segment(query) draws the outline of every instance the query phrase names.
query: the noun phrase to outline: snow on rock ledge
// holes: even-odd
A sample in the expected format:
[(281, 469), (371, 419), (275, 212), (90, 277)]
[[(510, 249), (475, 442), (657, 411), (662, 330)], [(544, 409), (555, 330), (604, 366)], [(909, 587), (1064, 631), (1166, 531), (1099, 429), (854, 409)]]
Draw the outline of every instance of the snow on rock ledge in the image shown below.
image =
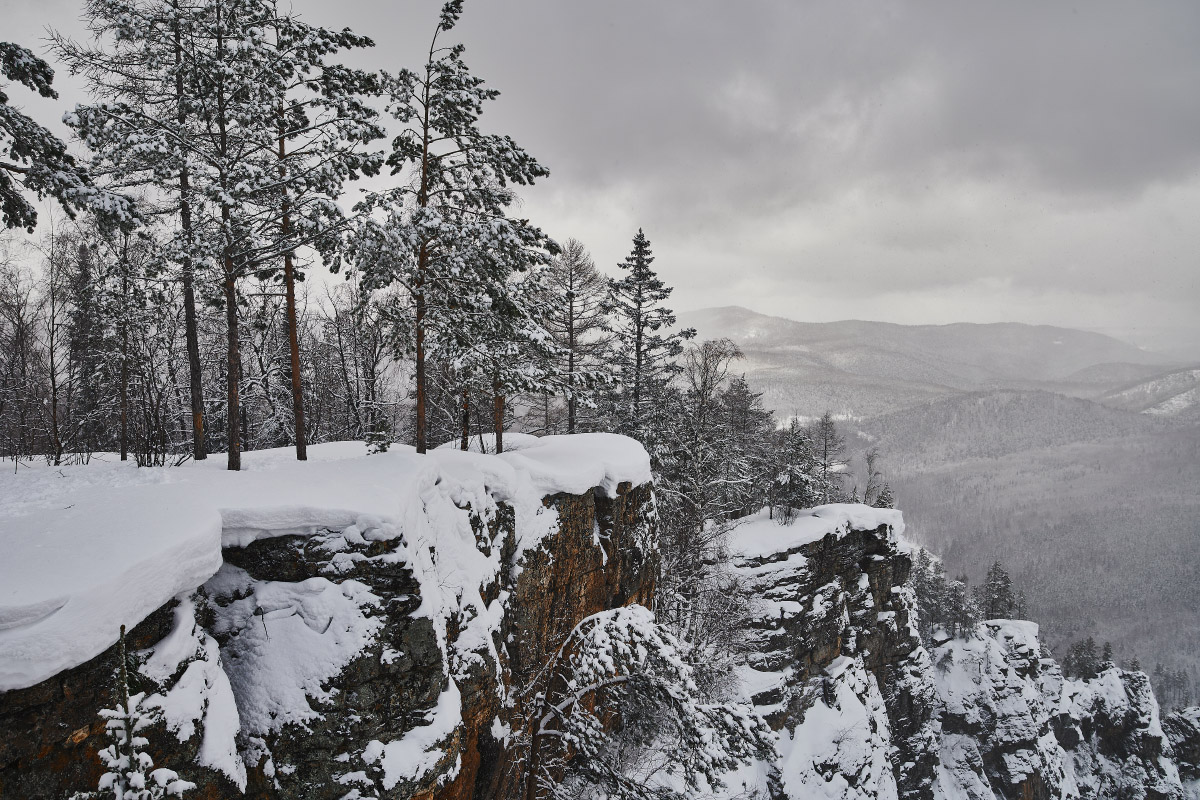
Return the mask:
[(388, 539), (422, 513), (433, 493), (463, 507), (483, 498), (507, 502), (529, 523), (522, 532), (537, 538), (549, 529), (538, 517), (543, 497), (558, 493), (581, 493), (597, 487), (611, 497), (620, 483), (639, 485), (650, 481), (649, 458), (634, 440), (607, 434), (585, 434), (567, 437), (518, 437), (511, 453), (495, 456), (440, 449), (421, 457), (405, 446), (367, 458), (362, 443), (335, 443), (310, 447), (308, 463), (293, 462), (290, 448), (245, 453), (246, 472), (226, 472), (219, 457), (180, 468), (136, 469), (128, 462), (27, 470), (0, 478), (0, 692), (29, 687), (97, 656), (112, 644), (121, 625), (131, 628), (176, 596), (200, 586), (222, 566), (221, 546), (244, 546), (259, 538), (357, 527)]
[(771, 518), (765, 510), (749, 518), (731, 532), (728, 541), (729, 550), (745, 559), (763, 559), (778, 554), (788, 553), (820, 540), (831, 534), (839, 538), (853, 531), (873, 531), (887, 526), (890, 540), (899, 541), (905, 530), (902, 512), (898, 510), (873, 507), (861, 504), (829, 504), (799, 511), (789, 525), (782, 525)]

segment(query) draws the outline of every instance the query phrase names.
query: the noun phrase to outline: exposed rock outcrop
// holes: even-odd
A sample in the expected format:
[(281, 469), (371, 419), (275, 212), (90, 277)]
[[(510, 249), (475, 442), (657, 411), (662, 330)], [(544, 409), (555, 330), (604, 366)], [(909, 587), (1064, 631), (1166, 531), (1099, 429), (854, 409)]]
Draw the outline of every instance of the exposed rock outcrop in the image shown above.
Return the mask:
[(737, 571), (763, 598), (752, 656), (744, 676), (758, 708), (781, 734), (781, 760), (767, 767), (769, 794), (774, 798), (929, 798), (953, 800), (1048, 800), (1052, 798), (1175, 799), (1196, 792), (1200, 746), (1200, 709), (1177, 713), (1162, 722), (1146, 674), (1110, 668), (1091, 680), (1066, 680), (1055, 660), (1043, 657), (1034, 622), (988, 620), (969, 636), (942, 640), (928, 653), (914, 627), (915, 602), (905, 582), (911, 565), (899, 517), (872, 529), (869, 510), (844, 507), (821, 507), (800, 517), (796, 534), (781, 525), (775, 534), (759, 519), (734, 535), (733, 544), (748, 552), (736, 561)]
[(773, 798), (840, 797), (929, 797), (937, 764), (935, 701), (929, 660), (912, 624), (913, 600), (905, 585), (912, 562), (898, 547), (899, 514), (858, 507), (857, 515), (831, 505), (804, 515), (794, 524), (808, 530), (796, 533), (769, 520), (757, 520), (735, 535), (731, 547), (745, 553), (734, 562), (738, 573), (762, 600), (753, 649), (756, 653), (743, 675), (757, 706), (781, 735), (781, 756), (769, 779)]

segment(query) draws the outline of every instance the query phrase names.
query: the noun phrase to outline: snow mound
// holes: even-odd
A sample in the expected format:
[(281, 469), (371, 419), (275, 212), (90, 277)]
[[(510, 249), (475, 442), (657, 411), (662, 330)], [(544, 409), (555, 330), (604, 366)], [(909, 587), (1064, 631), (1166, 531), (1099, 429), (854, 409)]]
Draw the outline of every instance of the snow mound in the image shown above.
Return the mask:
[[(422, 457), (403, 445), (369, 458), (362, 442), (341, 442), (309, 447), (309, 462), (294, 462), (290, 448), (245, 453), (246, 472), (227, 473), (219, 456), (178, 468), (143, 468), (97, 458), (93, 464), (56, 468), (30, 468), (0, 476), (0, 692), (28, 687), (97, 656), (115, 641), (121, 624), (131, 628), (174, 597), (202, 585), (222, 567), (221, 546), (244, 546), (258, 538), (356, 528), (378, 538), (391, 538), (423, 512), (431, 492), (442, 494), (461, 507), (484, 498), (516, 502), (519, 517), (540, 513), (542, 497), (559, 492), (582, 493), (596, 487), (612, 495), (623, 481), (638, 485), (650, 481), (649, 457), (636, 441), (607, 433), (572, 436), (514, 437), (513, 450), (499, 456), (439, 449)], [(548, 522), (530, 529), (535, 537), (552, 529)]]

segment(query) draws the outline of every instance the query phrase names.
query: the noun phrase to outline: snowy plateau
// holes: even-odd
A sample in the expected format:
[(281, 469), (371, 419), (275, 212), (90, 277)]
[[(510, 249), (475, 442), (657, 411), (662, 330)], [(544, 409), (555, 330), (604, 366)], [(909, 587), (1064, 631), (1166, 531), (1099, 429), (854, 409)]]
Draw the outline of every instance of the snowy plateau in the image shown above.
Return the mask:
[[(657, 525), (649, 458), (638, 443), (612, 434), (541, 437), (515, 435), (501, 456), (440, 449), (420, 457), (406, 447), (368, 456), (360, 442), (316, 445), (303, 465), (282, 450), (246, 453), (246, 473), (226, 473), (214, 462), (153, 470), (104, 461), (65, 467), (23, 467), (0, 478), (0, 798), (64, 798), (95, 787), (105, 738), (99, 708), (112, 708), (118, 629), (126, 625), (131, 677), (148, 720), (144, 734), (154, 761), (197, 785), (187, 796), (278, 798), (502, 798), (510, 795), (522, 687), (585, 617), (629, 606), (653, 607), (658, 574)], [(786, 527), (762, 514), (745, 519), (728, 537), (732, 568), (758, 599), (746, 657), (737, 670), (742, 698), (776, 732), (775, 756), (747, 763), (701, 794), (721, 798), (964, 798), (1200, 798), (1200, 708), (1161, 716), (1145, 673), (1109, 668), (1090, 680), (1068, 680), (1039, 644), (1037, 624), (991, 619), (960, 638), (941, 635), (926, 649), (917, 633), (915, 600), (907, 582), (913, 556), (900, 511), (831, 504), (807, 510)]]

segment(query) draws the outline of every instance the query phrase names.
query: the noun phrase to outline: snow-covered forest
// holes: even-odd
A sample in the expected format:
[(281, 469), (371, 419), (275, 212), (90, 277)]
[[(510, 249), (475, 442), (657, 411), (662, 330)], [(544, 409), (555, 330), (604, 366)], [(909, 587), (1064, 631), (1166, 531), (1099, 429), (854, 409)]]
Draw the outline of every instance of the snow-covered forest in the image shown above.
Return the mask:
[[(86, 0), (83, 37), (52, 30), (43, 56), (29, 43), (0, 42), (0, 556), (0, 737), (0, 798), (197, 796), (667, 800), (674, 798), (1200, 798), (1200, 730), (1194, 668), (1161, 628), (1097, 641), (1073, 584), (1054, 585), (1055, 562), (996, 543), (967, 580), (907, 536), (897, 500), (914, 502), (945, 527), (965, 526), (990, 485), (1025, 473), (943, 472), (978, 456), (1023, 458), (974, 422), (975, 438), (952, 435), (965, 416), (956, 384), (919, 359), (888, 361), (889, 384), (861, 383), (851, 364), (878, 362), (873, 352), (840, 359), (847, 380), (796, 379), (792, 363), (747, 374), (744, 340), (766, 349), (762, 332), (707, 337), (676, 317), (674, 291), (656, 266), (653, 229), (632, 226), (621, 262), (598, 265), (587, 243), (526, 216), (521, 192), (554, 179), (548, 166), (490, 122), (501, 92), (476, 71), (458, 33), (471, 5), (449, 0), (430, 19), (404, 14), (429, 34), (390, 72), (350, 66), (374, 41), (359, 31), (320, 26), (272, 0)], [(1076, 446), (1088, 425), (1170, 452), (1182, 476), (1195, 470), (1194, 442), (1159, 418), (1107, 407), (1096, 418), (1068, 407), (1030, 439)], [(1137, 567), (1136, 612), (1164, 592), (1193, 594), (1186, 568), (1155, 577), (1155, 561), (1136, 559), (1092, 584), (1109, 591)], [(1194, 369), (1108, 399), (1190, 413)], [(67, 141), (21, 111), (23, 92), (62, 102)], [(86, 97), (57, 97), (56, 70), (84, 82)], [(961, 543), (927, 536), (923, 541), (961, 565)], [(815, 343), (780, 347), (823, 370)], [(1001, 530), (1017, 513), (995, 508), (980, 532)], [(1135, 656), (1138, 644), (1170, 658), (1154, 671)], [(873, 419), (842, 413), (850, 399), (869, 405)], [(1040, 640), (1035, 610), (1057, 615)], [(987, 365), (971, 365), (971, 381), (988, 382)]]

